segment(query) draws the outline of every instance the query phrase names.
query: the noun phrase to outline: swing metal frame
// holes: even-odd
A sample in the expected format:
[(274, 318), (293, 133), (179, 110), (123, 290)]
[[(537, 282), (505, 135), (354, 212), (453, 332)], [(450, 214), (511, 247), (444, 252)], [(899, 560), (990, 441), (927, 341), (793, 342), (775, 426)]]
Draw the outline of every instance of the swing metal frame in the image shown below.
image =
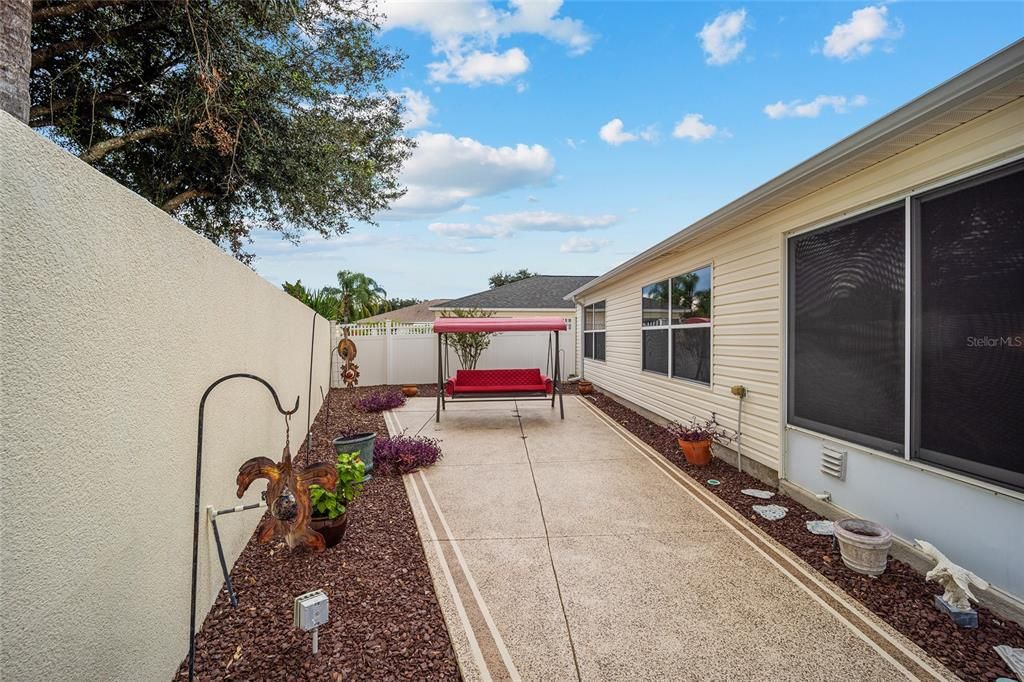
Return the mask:
[[(564, 421), (564, 408), (561, 384), (561, 364), (559, 342), (559, 333), (568, 329), (562, 318), (544, 317), (528, 318), (444, 318), (436, 320), (433, 327), (438, 339), (437, 348), (438, 376), (435, 421), (440, 422), (441, 413), (445, 411), (447, 403), (464, 402), (543, 401), (549, 401), (553, 410), (557, 399), (561, 417)], [(497, 386), (495, 390), (462, 395), (455, 394), (446, 397), (446, 382), (448, 358), (448, 333), (480, 333), (525, 332), (546, 331), (553, 335), (554, 347), (552, 386), (550, 395), (545, 391), (503, 391)], [(551, 336), (549, 336), (549, 363), (551, 360)]]

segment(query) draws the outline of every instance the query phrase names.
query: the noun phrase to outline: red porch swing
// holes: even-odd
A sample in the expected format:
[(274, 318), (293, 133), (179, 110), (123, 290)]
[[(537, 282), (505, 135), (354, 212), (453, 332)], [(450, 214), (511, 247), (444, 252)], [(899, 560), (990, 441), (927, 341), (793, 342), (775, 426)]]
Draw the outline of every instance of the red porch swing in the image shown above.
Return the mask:
[[(559, 332), (568, 330), (564, 319), (552, 317), (529, 317), (525, 318), (444, 318), (434, 321), (433, 330), (438, 336), (438, 382), (436, 416), (437, 423), (448, 402), (493, 402), (505, 400), (550, 400), (553, 409), (557, 396), (562, 420), (564, 416), (560, 377)], [(553, 378), (544, 375), (539, 368), (489, 369), (458, 370), (454, 376), (445, 379), (445, 367), (447, 356), (447, 333), (498, 332), (531, 332), (546, 331), (552, 334), (554, 347)]]

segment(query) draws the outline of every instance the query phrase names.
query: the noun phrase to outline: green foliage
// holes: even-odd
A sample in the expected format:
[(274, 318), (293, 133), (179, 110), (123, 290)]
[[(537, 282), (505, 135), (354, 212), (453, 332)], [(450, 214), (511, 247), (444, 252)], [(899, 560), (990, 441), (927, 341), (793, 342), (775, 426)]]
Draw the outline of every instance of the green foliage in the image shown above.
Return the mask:
[(527, 269), (523, 268), (515, 272), (511, 272), (507, 273), (503, 271), (496, 273), (489, 278), (489, 287), (494, 288), (532, 277), (538, 274), (530, 271)]
[[(446, 333), (447, 341), (454, 351), (464, 369), (475, 369), (482, 354), (490, 345), (492, 333), (488, 332)], [(442, 317), (473, 318), (488, 318), (493, 316), (493, 312), (475, 309), (457, 309), (442, 312)]]
[(365, 274), (346, 270), (342, 270), (337, 273), (339, 289), (339, 300), (337, 316), (338, 321), (349, 322), (374, 315), (385, 311), (386, 297), (386, 291), (374, 280)]
[(414, 143), (402, 135), (401, 102), (383, 84), (400, 69), (404, 56), (376, 43), (381, 18), (372, 0), (270, 0), (259, 2), (241, 0), (134, 2), (61, 2), (42, 0), (33, 3), (30, 125), (246, 262), (252, 258), (245, 250), (252, 229), (275, 230), (294, 242), (306, 230), (329, 236), (345, 233), (353, 221), (372, 223), (375, 216), (403, 194), (397, 176)]
[(424, 299), (412, 298), (391, 298), (386, 301), (385, 309), (380, 312), (386, 312), (396, 310), (425, 302)]
[(330, 491), (318, 485), (311, 485), (309, 490), (311, 503), (316, 515), (325, 516), (332, 520), (337, 518), (346, 511), (348, 505), (356, 499), (362, 491), (365, 474), (365, 466), (359, 456), (360, 450), (352, 453), (338, 453), (336, 466), (338, 474), (338, 481), (334, 490)]
[(306, 289), (302, 284), (300, 279), (293, 283), (286, 282), (281, 286), (287, 293), (313, 309), (319, 314), (329, 320), (335, 320), (339, 309), (340, 300), (338, 289), (331, 287), (324, 287), (320, 289)]

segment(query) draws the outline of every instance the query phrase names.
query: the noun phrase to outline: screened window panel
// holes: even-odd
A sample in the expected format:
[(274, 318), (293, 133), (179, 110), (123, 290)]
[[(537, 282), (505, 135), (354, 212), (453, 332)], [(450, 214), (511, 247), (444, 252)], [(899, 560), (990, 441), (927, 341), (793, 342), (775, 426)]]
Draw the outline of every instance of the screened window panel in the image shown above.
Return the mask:
[(594, 340), (593, 341), (594, 354), (593, 358), (597, 360), (604, 361), (605, 359), (605, 350), (606, 332), (594, 332), (592, 335)]
[(672, 324), (682, 324), (690, 320), (709, 322), (711, 317), (711, 267), (706, 267), (689, 273), (672, 278)]
[(594, 329), (594, 310), (593, 306), (586, 306), (584, 309), (584, 330), (590, 330)]
[(711, 331), (710, 327), (705, 326), (688, 329), (684, 328), (673, 328), (672, 333), (672, 341), (673, 345), (672, 360), (673, 368), (671, 376), (710, 384), (711, 356)]
[(584, 354), (585, 358), (594, 358), (594, 333), (584, 333)]
[(668, 326), (669, 301), (669, 280), (649, 285), (642, 289), (642, 306), (643, 310), (642, 327)]
[(593, 308), (594, 316), (593, 329), (598, 330), (605, 330), (605, 301), (594, 304), (594, 310)]
[(901, 205), (790, 239), (790, 395), (789, 418), (792, 423), (890, 452), (902, 454), (904, 437), (905, 271), (905, 208)]
[(643, 342), (643, 369), (668, 375), (669, 329), (659, 330), (642, 330)]
[(1015, 172), (921, 202), (919, 216), (919, 338), (918, 457), (1024, 488), (1024, 168)]

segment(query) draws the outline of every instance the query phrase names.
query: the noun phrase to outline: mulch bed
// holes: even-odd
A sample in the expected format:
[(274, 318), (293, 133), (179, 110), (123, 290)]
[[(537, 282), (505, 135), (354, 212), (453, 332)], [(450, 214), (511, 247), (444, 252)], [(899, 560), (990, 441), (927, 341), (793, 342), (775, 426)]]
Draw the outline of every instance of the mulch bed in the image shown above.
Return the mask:
[[(821, 518), (789, 497), (778, 493), (766, 502), (740, 493), (745, 488), (766, 489), (765, 484), (717, 458), (708, 467), (698, 467), (688, 464), (680, 451), (676, 440), (663, 428), (603, 394), (596, 393), (589, 397), (594, 404), (636, 436), (665, 456), (680, 469), (748, 518), (755, 524), (885, 621), (965, 680), (994, 680), (1000, 677), (1015, 678), (991, 647), (1002, 644), (1024, 648), (1024, 630), (1014, 622), (1004, 620), (983, 607), (978, 607), (980, 626), (975, 630), (960, 629), (933, 607), (933, 595), (942, 594), (942, 589), (934, 583), (926, 583), (923, 576), (903, 562), (890, 558), (887, 571), (876, 579), (854, 573), (843, 565), (838, 550), (832, 550), (832, 537), (812, 535), (807, 529), (804, 522)], [(778, 504), (789, 509), (787, 515), (778, 521), (765, 520), (750, 509), (753, 504)], [(707, 479), (717, 479), (722, 483), (716, 487), (706, 485)]]
[[(223, 589), (197, 635), (196, 678), (203, 680), (459, 680), (460, 673), (436, 596), (408, 498), (400, 478), (376, 477), (369, 481), (362, 494), (350, 508), (347, 534), (340, 544), (319, 554), (303, 549), (292, 550), (276, 540), (262, 546), (252, 537), (231, 572), (239, 607), (232, 608)], [(333, 389), (314, 423), (313, 461), (334, 461), (331, 438), (347, 428), (388, 433), (382, 414), (368, 414), (359, 410), (354, 401), (371, 388)], [(330, 622), (319, 630), (319, 654), (311, 653), (311, 634), (292, 627), (292, 607), (295, 596), (322, 588), (330, 598)], [(187, 656), (177, 678), (187, 678)], [(306, 461), (305, 446), (297, 453), (297, 460)]]

